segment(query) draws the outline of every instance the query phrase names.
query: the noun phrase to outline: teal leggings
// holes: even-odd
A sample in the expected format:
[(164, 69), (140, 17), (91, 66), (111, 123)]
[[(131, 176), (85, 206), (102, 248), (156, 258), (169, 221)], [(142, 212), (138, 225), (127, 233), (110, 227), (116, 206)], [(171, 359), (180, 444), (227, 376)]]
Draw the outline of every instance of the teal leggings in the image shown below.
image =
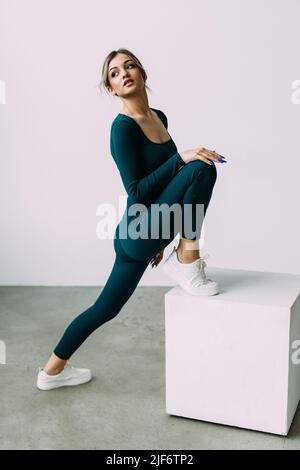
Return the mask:
[[(171, 224), (170, 237), (166, 238), (140, 238), (134, 239), (130, 237), (119, 239), (118, 234), (119, 225), (116, 230), (117, 235), (114, 239), (115, 260), (110, 274), (106, 283), (95, 302), (88, 308), (76, 317), (69, 325), (53, 351), (60, 359), (69, 359), (91, 333), (103, 324), (115, 317), (132, 295), (152, 258), (172, 241), (179, 232), (186, 239), (184, 220), (181, 229)], [(203, 204), (204, 216), (209, 204), (217, 175), (215, 164), (211, 165), (200, 160), (195, 160), (182, 167), (152, 204), (166, 204), (171, 205), (175, 203), (184, 204), (192, 204), (194, 209), (195, 204)], [(203, 217), (201, 222), (197, 227), (194, 219), (191, 227), (197, 232), (196, 236), (189, 238), (193, 240), (200, 238)], [(150, 207), (144, 214), (148, 211), (149, 220), (151, 220)], [(196, 212), (192, 212), (193, 219)]]

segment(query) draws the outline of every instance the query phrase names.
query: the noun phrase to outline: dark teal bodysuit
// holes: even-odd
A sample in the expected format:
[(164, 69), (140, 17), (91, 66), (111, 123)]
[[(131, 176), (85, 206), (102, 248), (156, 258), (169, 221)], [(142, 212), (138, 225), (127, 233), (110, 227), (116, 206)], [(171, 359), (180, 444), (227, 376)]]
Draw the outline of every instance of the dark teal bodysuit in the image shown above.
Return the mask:
[[(199, 239), (202, 223), (196, 223), (197, 219), (194, 210), (197, 204), (203, 205), (205, 214), (211, 197), (217, 174), (215, 165), (210, 165), (198, 159), (185, 164), (178, 152), (175, 144), (172, 138), (163, 143), (155, 143), (150, 141), (135, 120), (123, 114), (118, 114), (112, 123), (110, 141), (111, 154), (115, 161), (128, 196), (126, 209), (122, 218), (116, 229), (114, 238), (115, 260), (111, 271), (106, 283), (95, 302), (71, 322), (53, 351), (60, 359), (69, 359), (91, 333), (104, 323), (114, 318), (121, 310), (135, 290), (152, 257), (167, 246), (179, 231), (181, 236), (194, 240)], [(190, 236), (184, 222), (181, 230), (171, 223), (171, 232), (169, 238), (139, 238), (135, 239), (119, 237), (119, 229), (128, 227), (128, 223), (137, 216), (128, 216), (128, 210), (136, 203), (142, 204), (145, 209), (142, 213), (144, 217), (148, 217), (151, 225), (151, 204), (165, 204), (169, 207), (175, 203), (179, 204), (183, 207), (188, 203), (193, 209), (191, 220), (196, 236)], [(167, 117), (162, 111), (151, 108), (156, 112), (167, 129), (168, 125)], [(164, 216), (158, 227), (167, 225)]]

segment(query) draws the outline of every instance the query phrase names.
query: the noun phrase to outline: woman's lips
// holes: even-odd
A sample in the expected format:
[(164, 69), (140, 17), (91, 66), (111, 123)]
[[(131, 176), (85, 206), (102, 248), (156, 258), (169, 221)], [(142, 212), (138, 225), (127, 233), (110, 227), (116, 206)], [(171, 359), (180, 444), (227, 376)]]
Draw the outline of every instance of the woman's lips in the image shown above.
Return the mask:
[(124, 85), (124, 86), (131, 85), (133, 82), (133, 80), (128, 80)]

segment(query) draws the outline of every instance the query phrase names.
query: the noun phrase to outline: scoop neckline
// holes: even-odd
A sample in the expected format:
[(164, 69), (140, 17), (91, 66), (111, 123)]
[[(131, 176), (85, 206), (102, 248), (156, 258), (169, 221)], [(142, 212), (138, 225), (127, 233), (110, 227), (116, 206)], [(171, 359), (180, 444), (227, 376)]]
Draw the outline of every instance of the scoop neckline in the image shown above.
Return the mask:
[[(167, 132), (170, 137), (170, 139), (165, 142), (161, 142), (161, 143), (154, 142), (148, 138), (144, 132), (141, 127), (133, 117), (132, 119), (132, 117), (122, 113), (118, 113), (118, 116), (124, 116), (128, 118), (134, 122), (138, 127), (143, 135), (146, 139), (147, 141), (155, 145), (164, 145), (169, 143), (172, 142), (172, 138), (166, 129)], [(158, 114), (155, 109), (150, 107), (150, 109), (156, 113), (159, 119), (160, 119), (164, 126), (165, 127), (164, 123), (163, 122)]]

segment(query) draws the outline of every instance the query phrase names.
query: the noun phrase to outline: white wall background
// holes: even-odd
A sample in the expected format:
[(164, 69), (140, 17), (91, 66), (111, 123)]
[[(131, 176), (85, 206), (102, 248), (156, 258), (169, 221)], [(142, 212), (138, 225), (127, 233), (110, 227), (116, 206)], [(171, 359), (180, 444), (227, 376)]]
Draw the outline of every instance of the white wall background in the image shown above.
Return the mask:
[[(202, 146), (213, 149), (227, 157), (229, 163), (217, 165), (218, 178), (205, 222), (203, 254), (210, 253), (209, 265), (214, 266), (278, 272), (300, 273), (299, 235), (300, 105), (299, 79), (300, 5), (299, 0), (151, 0), (136, 0), (107, 2), (92, 0), (0, 0), (0, 78), (5, 84), (5, 104), (0, 105), (1, 133), (0, 145), (1, 159), (1, 252), (0, 285), (103, 285), (109, 275), (114, 258), (113, 240), (99, 240), (96, 235), (97, 218), (96, 209), (102, 202), (118, 205), (118, 198), (125, 193), (109, 149), (110, 124), (121, 108), (121, 102), (99, 91), (100, 72), (104, 58), (112, 50), (125, 46), (139, 57), (148, 73), (148, 84), (153, 91), (148, 94), (150, 106), (162, 109), (168, 116), (170, 132), (179, 150)], [(161, 269), (161, 264), (156, 270), (147, 269), (139, 285), (173, 285)], [(169, 254), (174, 242), (164, 252)]]

